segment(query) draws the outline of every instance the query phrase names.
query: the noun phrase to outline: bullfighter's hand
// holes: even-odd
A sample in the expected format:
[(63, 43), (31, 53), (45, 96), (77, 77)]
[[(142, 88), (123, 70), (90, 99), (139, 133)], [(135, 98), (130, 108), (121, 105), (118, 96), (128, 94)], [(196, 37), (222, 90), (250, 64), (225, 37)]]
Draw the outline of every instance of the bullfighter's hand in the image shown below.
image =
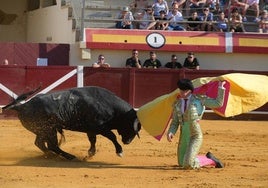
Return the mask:
[(173, 133), (168, 133), (167, 136), (167, 140), (170, 142), (172, 142), (173, 137), (174, 137)]

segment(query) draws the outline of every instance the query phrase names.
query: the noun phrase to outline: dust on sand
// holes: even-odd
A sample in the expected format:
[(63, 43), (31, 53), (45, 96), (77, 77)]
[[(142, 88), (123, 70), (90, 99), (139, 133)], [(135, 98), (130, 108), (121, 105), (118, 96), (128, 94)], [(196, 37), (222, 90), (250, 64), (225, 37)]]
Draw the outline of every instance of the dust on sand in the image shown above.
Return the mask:
[(73, 188), (82, 187), (115, 187), (119, 188), (124, 187), (197, 187), (202, 188), (213, 187), (268, 187), (268, 121), (227, 121), (205, 120), (201, 121), (204, 137), (204, 141), (200, 153), (205, 154), (208, 150), (224, 162), (225, 168), (221, 169), (211, 168), (204, 168), (196, 170), (183, 170), (177, 167), (176, 155), (177, 141), (170, 143), (164, 138), (159, 142), (142, 129), (140, 134), (141, 138), (135, 138), (133, 142), (129, 145), (123, 145), (124, 155), (122, 158), (116, 156), (114, 147), (111, 142), (101, 136), (97, 136), (97, 153), (92, 159), (82, 160), (86, 155), (89, 147), (89, 143), (85, 134), (76, 132), (65, 131), (66, 143), (60, 147), (64, 150), (77, 156), (81, 161), (74, 162), (65, 160), (56, 156), (52, 156), (46, 157), (34, 144), (35, 135), (23, 128), (18, 120), (8, 120), (2, 119), (0, 123), (0, 184), (2, 188), (11, 188), (18, 187), (23, 188), (40, 187), (38, 188), (57, 187)]

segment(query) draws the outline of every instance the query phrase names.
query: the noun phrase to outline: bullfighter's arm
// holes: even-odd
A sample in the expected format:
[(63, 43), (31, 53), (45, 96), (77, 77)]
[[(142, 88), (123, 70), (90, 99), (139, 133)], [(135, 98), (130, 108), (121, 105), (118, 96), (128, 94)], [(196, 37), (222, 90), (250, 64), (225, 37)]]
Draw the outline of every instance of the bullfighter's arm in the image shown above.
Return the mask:
[(216, 98), (211, 98), (207, 97), (202, 100), (203, 105), (207, 107), (212, 109), (214, 108), (218, 108), (222, 106), (224, 101), (225, 93), (225, 88), (223, 87), (225, 83), (226, 82), (219, 82), (218, 93), (218, 94)]
[(172, 121), (170, 125), (169, 129), (167, 133), (167, 137), (168, 141), (171, 141), (173, 137), (176, 133), (179, 127), (180, 123), (178, 116), (178, 112), (176, 106), (175, 108), (176, 104), (175, 104), (173, 108)]

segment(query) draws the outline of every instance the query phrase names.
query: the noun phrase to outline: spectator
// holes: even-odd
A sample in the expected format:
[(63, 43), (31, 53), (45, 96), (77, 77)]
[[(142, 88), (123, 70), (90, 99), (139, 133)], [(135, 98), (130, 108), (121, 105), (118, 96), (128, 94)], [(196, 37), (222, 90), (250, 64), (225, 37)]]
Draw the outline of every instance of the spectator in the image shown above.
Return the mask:
[(128, 7), (123, 7), (121, 12), (117, 15), (116, 19), (120, 20), (122, 21), (117, 21), (116, 24), (116, 28), (125, 29), (133, 29), (132, 20), (133, 22), (134, 18), (131, 11), (130, 12)]
[(97, 68), (101, 67), (105, 67), (106, 68), (111, 66), (109, 65), (111, 64), (105, 63), (105, 59), (104, 55), (100, 54), (98, 57), (98, 61), (92, 64), (92, 67)]
[(233, 8), (230, 19), (230, 32), (243, 32), (245, 31), (244, 28), (242, 21), (242, 17), (240, 13), (239, 15), (238, 8), (234, 7), (236, 8)]
[(186, 15), (189, 16), (190, 14), (190, 12), (195, 11), (197, 11), (199, 14), (201, 9), (201, 12), (207, 0), (189, 0), (187, 1), (186, 2)]
[(171, 10), (167, 16), (167, 18), (170, 22), (168, 28), (168, 30), (172, 30), (185, 31), (185, 28), (179, 23), (183, 21), (183, 16), (181, 12), (179, 10), (178, 4), (173, 4), (172, 11)]
[(200, 21), (201, 21), (199, 17), (198, 18), (198, 14), (197, 11), (193, 11), (192, 16), (188, 18), (189, 23), (187, 25), (187, 31), (200, 31), (200, 27), (201, 25)]
[[(260, 15), (259, 4), (259, 0), (246, 0), (246, 4), (249, 5), (245, 7), (245, 14), (246, 12), (248, 9), (248, 8), (253, 7), (251, 8), (255, 9), (255, 17), (254, 21), (256, 22), (258, 21), (259, 13)], [(244, 15), (244, 20), (242, 21), (246, 21), (246, 18), (244, 14), (243, 17)]]
[(219, 13), (219, 11), (224, 11), (225, 13), (225, 15), (227, 15), (225, 11), (226, 10), (228, 5), (227, 6), (227, 2), (229, 2), (229, 0), (216, 0), (216, 11), (217, 9)]
[(134, 18), (133, 25), (135, 29), (139, 29), (139, 20), (141, 20), (143, 15), (144, 10), (147, 8), (148, 4), (148, 0), (136, 0), (130, 4), (130, 9), (133, 14)]
[(171, 3), (171, 7), (173, 7), (173, 4), (177, 4), (179, 8), (179, 11), (182, 12), (182, 11), (185, 6), (185, 4), (186, 0), (173, 0)]
[(220, 11), (219, 14), (219, 18), (217, 20), (217, 25), (216, 27), (217, 31), (222, 32), (227, 32), (228, 30), (228, 20), (225, 16), (225, 13), (222, 11)]
[(202, 13), (200, 13), (199, 18), (202, 22), (201, 27), (200, 25), (200, 30), (203, 31), (213, 31), (214, 27), (213, 29), (213, 23), (212, 23), (214, 18), (213, 17), (213, 13), (211, 13), (208, 7), (206, 7), (204, 8)]
[(186, 59), (185, 57), (184, 65), (182, 66), (188, 69), (193, 69), (198, 70), (200, 69), (200, 65), (198, 59), (195, 57), (193, 52), (188, 52), (188, 55)]
[(143, 67), (148, 68), (153, 68), (157, 69), (155, 68), (160, 68), (162, 65), (160, 61), (160, 60), (157, 59), (157, 56), (155, 52), (153, 51), (151, 51), (150, 54), (150, 58), (146, 60), (145, 61), (143, 65)]
[(2, 63), (4, 65), (9, 65), (9, 63), (8, 59), (4, 59)]
[(258, 21), (259, 25), (259, 32), (262, 33), (268, 33), (268, 14), (267, 10), (263, 10), (260, 17), (259, 18), (259, 23)]
[(171, 62), (166, 63), (165, 66), (167, 68), (175, 69), (179, 69), (183, 68), (180, 62), (177, 61), (177, 57), (174, 53), (171, 57)]
[(242, 21), (245, 21), (243, 22), (247, 21), (245, 14), (246, 16), (246, 12), (249, 6), (244, 0), (243, 1), (239, 0), (231, 0), (231, 9), (230, 7), (231, 11), (231, 15), (234, 9), (236, 10), (237, 8), (237, 11), (239, 7), (240, 8), (242, 9)]
[(135, 17), (136, 15), (136, 13), (142, 13), (143, 10), (146, 9), (149, 4), (148, 5), (148, 0), (136, 0), (130, 4), (130, 8), (132, 12), (134, 15)]
[(131, 57), (126, 60), (126, 62), (125, 66), (129, 68), (135, 67), (137, 68), (141, 68), (141, 62), (138, 56), (138, 50), (134, 49), (132, 51), (132, 57)]
[(167, 15), (169, 11), (169, 9), (168, 5), (166, 1), (167, 0), (155, 0), (155, 1), (152, 6), (152, 7), (154, 11), (154, 16), (156, 19), (160, 17), (160, 11), (165, 11)]
[(216, 9), (217, 0), (206, 0), (205, 6), (209, 8), (210, 10), (214, 12), (217, 8)]
[(139, 24), (139, 29), (144, 29), (149, 30), (154, 29), (155, 23), (156, 25), (155, 19), (153, 14), (153, 10), (151, 6), (148, 6), (144, 11), (142, 15), (142, 18)]
[(164, 10), (161, 10), (160, 12), (160, 16), (156, 21), (155, 29), (158, 30), (167, 30), (168, 28), (169, 23), (168, 22), (166, 16), (166, 14)]

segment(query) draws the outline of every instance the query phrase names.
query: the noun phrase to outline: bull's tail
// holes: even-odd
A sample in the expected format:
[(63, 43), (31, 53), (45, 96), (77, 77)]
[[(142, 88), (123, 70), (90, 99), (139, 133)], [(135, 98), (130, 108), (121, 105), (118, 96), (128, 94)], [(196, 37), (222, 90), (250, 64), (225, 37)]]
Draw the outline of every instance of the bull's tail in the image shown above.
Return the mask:
[(64, 129), (57, 129), (57, 132), (60, 133), (61, 136), (59, 140), (58, 145), (60, 146), (65, 143), (66, 140), (65, 137), (63, 130)]
[(27, 98), (35, 93), (41, 89), (41, 84), (39, 87), (34, 90), (31, 91), (20, 95), (10, 103), (5, 106), (2, 108), (3, 110), (6, 109), (11, 109), (16, 106), (16, 105), (22, 101), (27, 99)]

